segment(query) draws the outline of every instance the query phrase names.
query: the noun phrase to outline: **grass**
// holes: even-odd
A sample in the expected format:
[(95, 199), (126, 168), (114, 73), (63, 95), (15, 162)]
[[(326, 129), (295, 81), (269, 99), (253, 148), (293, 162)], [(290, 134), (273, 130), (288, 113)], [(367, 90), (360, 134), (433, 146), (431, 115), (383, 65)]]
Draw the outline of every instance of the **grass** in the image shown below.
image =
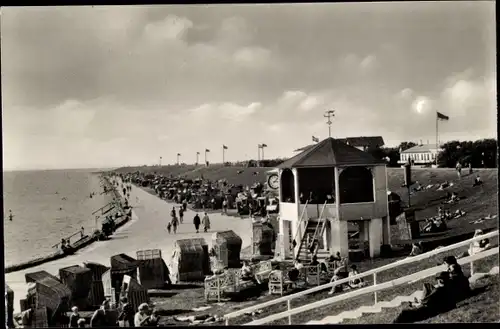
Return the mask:
[[(327, 316), (336, 315), (344, 311), (353, 310), (366, 305), (371, 305), (375, 302), (373, 294), (367, 294), (306, 312), (297, 315), (292, 318), (293, 324), (303, 324), (312, 320), (320, 320)], [(404, 266), (381, 273), (377, 276), (378, 282), (384, 282), (416, 272), (436, 265), (441, 262), (444, 255), (427, 260)], [(432, 277), (409, 285), (404, 285), (382, 291), (378, 293), (378, 301), (389, 301), (399, 295), (410, 295), (415, 291), (421, 289), (424, 282), (433, 282)], [(327, 290), (301, 297), (291, 303), (293, 308), (307, 304), (330, 297)], [(498, 260), (497, 255), (480, 260), (474, 263), (475, 272), (487, 272), (494, 266), (498, 266)], [(272, 314), (282, 312), (287, 309), (286, 303), (281, 303), (265, 308), (258, 318), (262, 318)], [(231, 320), (230, 324), (239, 325), (252, 321), (251, 316), (242, 316)], [(282, 319), (268, 324), (272, 325), (285, 325), (289, 322), (287, 318)], [(464, 271), (467, 275), (468, 270), (468, 266), (463, 266)], [(377, 267), (381, 266), (383, 262), (378, 262), (378, 264), (373, 264)], [(368, 284), (372, 284), (371, 280), (365, 280)], [(367, 268), (360, 270), (367, 270)]]
[[(474, 283), (472, 296), (458, 303), (456, 308), (450, 311), (420, 322), (421, 323), (463, 323), (474, 322), (478, 323), (497, 322), (500, 318), (500, 310), (498, 307), (498, 301), (500, 297), (500, 277), (497, 275), (482, 278)], [(384, 309), (381, 313), (369, 314), (363, 314), (363, 316), (357, 319), (351, 319), (343, 321), (342, 324), (380, 324), (391, 323), (402, 310), (407, 306), (407, 302), (401, 306), (396, 308), (390, 308)]]

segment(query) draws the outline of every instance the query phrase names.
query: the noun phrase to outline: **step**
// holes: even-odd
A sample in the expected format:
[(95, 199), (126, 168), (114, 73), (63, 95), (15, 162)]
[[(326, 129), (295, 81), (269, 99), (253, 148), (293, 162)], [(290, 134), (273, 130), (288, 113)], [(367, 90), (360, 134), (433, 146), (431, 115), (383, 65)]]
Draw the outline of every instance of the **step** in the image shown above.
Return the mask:
[[(421, 299), (423, 292), (422, 290), (418, 290), (408, 296), (396, 296), (393, 300), (389, 301), (383, 301), (371, 306), (362, 306), (355, 310), (345, 311), (333, 316), (328, 316), (321, 320), (316, 320), (310, 321), (306, 323), (307, 325), (312, 324), (338, 324), (342, 323), (346, 319), (355, 319), (361, 317), (365, 313), (378, 313), (382, 312), (384, 308), (393, 308), (401, 306), (402, 303), (407, 302), (412, 302), (416, 299)], [(499, 274), (499, 267), (495, 266), (487, 273), (477, 273), (470, 277), (469, 280), (472, 283), (486, 276)]]

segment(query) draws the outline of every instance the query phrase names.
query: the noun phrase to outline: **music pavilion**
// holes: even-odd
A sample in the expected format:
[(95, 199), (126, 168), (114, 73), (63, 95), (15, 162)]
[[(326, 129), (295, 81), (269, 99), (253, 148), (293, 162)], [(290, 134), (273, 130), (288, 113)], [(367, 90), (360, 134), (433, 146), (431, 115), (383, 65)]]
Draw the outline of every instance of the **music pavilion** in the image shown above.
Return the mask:
[[(348, 257), (349, 252), (348, 237), (348, 223), (352, 222), (359, 227), (359, 239), (369, 246), (370, 257), (378, 257), (383, 244), (390, 245), (390, 227), (388, 210), (386, 164), (367, 153), (336, 139), (327, 138), (282, 163), (270, 173), (269, 184), (279, 190), (280, 206), (280, 254), (287, 258), (298, 257), (302, 243), (311, 233), (311, 223), (317, 227), (314, 231), (318, 240), (318, 259), (322, 255), (339, 253), (344, 257)], [(324, 223), (324, 229), (318, 229)]]

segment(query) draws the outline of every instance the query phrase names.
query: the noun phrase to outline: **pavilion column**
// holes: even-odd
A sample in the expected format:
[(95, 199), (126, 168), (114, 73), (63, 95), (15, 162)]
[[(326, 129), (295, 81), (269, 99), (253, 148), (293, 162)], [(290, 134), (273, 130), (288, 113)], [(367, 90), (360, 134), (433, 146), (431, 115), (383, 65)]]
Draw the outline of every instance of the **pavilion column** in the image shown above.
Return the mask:
[(362, 243), (368, 241), (369, 241), (369, 221), (368, 221), (362, 220), (364, 221), (358, 221), (359, 229), (359, 239), (360, 243)]
[(388, 216), (386, 216), (382, 218), (383, 226), (383, 244), (386, 245), (391, 245), (391, 232), (390, 217)]
[(331, 247), (330, 254), (336, 254), (338, 251), (342, 257), (349, 257), (348, 236), (348, 225), (347, 221), (337, 220), (335, 219), (330, 222), (331, 226)]
[(370, 257), (373, 258), (380, 256), (380, 251), (382, 243), (383, 237), (383, 223), (382, 218), (372, 218), (369, 222), (369, 245)]
[(300, 206), (299, 191), (299, 181), (298, 172), (297, 168), (292, 168), (292, 172), (294, 177), (294, 193), (295, 199), (294, 201), (297, 207), (297, 219), (292, 222), (292, 232), (297, 241), (296, 242), (295, 253), (297, 253), (300, 245), (300, 240), (302, 239), (303, 235), (303, 229), (301, 224), (300, 226), (301, 204)]

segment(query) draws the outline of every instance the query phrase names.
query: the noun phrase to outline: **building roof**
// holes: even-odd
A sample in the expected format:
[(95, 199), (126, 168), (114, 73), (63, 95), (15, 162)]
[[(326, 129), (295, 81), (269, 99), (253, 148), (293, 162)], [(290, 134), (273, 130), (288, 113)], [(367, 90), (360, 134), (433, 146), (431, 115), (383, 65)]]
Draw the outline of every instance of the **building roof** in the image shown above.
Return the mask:
[(348, 137), (340, 140), (345, 142), (352, 146), (357, 147), (381, 147), (385, 145), (383, 138), (380, 136), (363, 136), (359, 137)]
[(402, 153), (427, 153), (429, 152), (438, 150), (438, 147), (437, 149), (436, 144), (425, 144), (421, 145), (418, 145), (410, 148), (406, 150), (401, 152)]
[[(354, 137), (340, 138), (336, 140), (338, 140), (346, 143), (349, 145), (356, 147), (381, 147), (385, 145), (385, 143), (382, 137), (380, 136), (370, 136), (368, 137), (362, 136), (360, 137)], [(308, 149), (316, 145), (317, 144), (312, 144), (300, 148), (295, 150), (294, 152), (300, 152)]]
[(362, 165), (385, 164), (383, 160), (378, 160), (368, 153), (360, 150), (339, 140), (332, 138), (328, 138), (310, 147), (279, 165), (278, 168), (325, 167), (344, 165)]

